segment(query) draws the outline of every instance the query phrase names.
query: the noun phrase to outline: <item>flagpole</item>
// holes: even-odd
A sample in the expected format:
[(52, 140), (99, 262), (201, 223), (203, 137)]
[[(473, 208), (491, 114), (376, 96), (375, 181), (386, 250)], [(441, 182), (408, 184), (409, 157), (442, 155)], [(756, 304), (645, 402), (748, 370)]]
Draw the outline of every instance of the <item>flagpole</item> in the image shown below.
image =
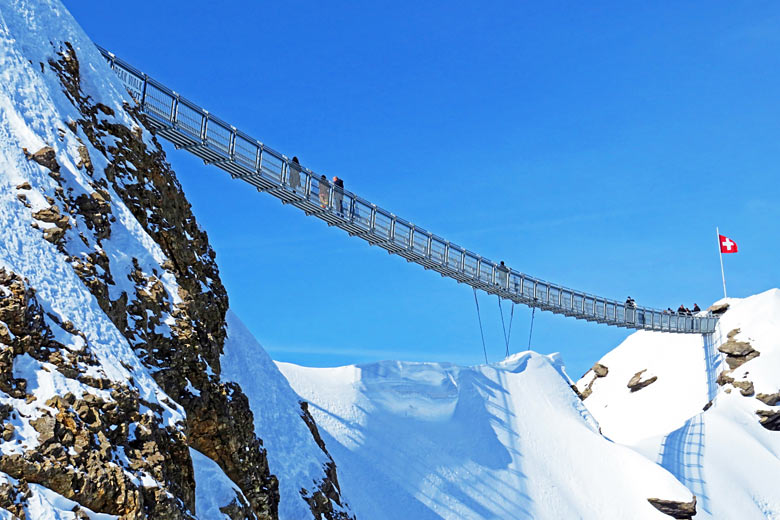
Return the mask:
[(718, 249), (720, 258), (720, 262), (722, 278), (724, 294), (724, 298), (727, 298), (726, 286), (724, 270), (723, 264), (722, 253), (722, 247), (720, 241), (720, 236), (718, 227), (716, 225), (716, 232), (718, 245)]

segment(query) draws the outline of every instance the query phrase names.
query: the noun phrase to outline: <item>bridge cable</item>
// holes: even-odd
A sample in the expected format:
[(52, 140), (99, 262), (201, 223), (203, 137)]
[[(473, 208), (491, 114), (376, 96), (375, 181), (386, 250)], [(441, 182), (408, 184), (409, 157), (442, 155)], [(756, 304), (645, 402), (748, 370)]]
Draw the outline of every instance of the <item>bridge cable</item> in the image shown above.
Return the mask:
[(473, 288), (475, 301), (477, 312), (482, 342), (484, 355), (486, 364), (488, 363), (488, 360), (486, 352), (486, 348), (483, 329), (478, 301), (477, 296), (477, 292), (476, 288)]
[(530, 328), (528, 346), (528, 350), (532, 349), (531, 348), (531, 341), (533, 329), (535, 312), (536, 307), (532, 307), (532, 315)]
[(501, 319), (505, 342), (506, 348), (505, 358), (509, 358), (509, 348), (511, 333), (514, 309), (514, 303), (513, 301), (510, 314), (509, 327), (508, 332), (505, 325), (504, 318), (503, 310), (500, 296), (497, 296)]

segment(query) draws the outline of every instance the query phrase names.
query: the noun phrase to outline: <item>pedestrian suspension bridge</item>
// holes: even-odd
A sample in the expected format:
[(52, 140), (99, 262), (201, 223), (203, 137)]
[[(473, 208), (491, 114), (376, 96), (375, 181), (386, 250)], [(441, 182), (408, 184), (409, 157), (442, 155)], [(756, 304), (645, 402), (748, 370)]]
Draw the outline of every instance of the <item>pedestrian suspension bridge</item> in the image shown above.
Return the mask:
[(232, 126), (103, 49), (99, 48), (159, 136), (171, 141), (177, 148), (186, 150), (213, 165), (273, 196), (354, 236), (457, 281), (515, 303), (575, 318), (624, 328), (681, 333), (709, 334), (715, 331), (718, 318), (708, 314), (680, 315), (663, 310), (631, 305), (614, 300), (593, 295), (542, 280), (503, 266), (444, 239), (330, 182)]

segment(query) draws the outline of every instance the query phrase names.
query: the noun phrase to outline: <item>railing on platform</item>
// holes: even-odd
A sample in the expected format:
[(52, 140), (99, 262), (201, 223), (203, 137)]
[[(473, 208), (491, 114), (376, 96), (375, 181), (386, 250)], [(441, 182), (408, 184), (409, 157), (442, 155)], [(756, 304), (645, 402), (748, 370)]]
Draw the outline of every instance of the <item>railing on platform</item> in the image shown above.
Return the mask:
[(295, 164), (289, 158), (239, 130), (141, 72), (104, 49), (99, 48), (159, 135), (169, 140), (178, 148), (184, 149), (240, 179), (302, 210), (388, 251), (473, 287), (515, 302), (576, 318), (626, 328), (682, 333), (712, 333), (719, 319), (710, 315), (682, 315), (645, 307), (633, 307), (624, 303), (560, 286), (505, 267), (448, 241), (385, 210), (349, 191), (333, 185), (327, 178)]

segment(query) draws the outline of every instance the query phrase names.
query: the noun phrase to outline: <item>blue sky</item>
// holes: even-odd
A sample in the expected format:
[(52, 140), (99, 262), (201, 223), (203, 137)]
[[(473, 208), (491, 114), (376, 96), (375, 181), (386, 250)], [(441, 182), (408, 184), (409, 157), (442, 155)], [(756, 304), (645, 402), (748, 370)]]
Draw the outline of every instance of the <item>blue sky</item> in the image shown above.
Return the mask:
[[(777, 286), (780, 267), (778, 158), (780, 154), (780, 5), (774, 2), (536, 2), (214, 2), (100, 3), (66, 0), (65, 4), (95, 41), (244, 131), (319, 172), (344, 177), (347, 188), (413, 222), (471, 250), (524, 272), (596, 294), (658, 307), (712, 303), (723, 295), (714, 226), (739, 243), (740, 253), (724, 257), (730, 296), (746, 296)], [(317, 367), (392, 358), (478, 364), (483, 358), (472, 289), (390, 255), (262, 194), (166, 144), (166, 149), (202, 225), (209, 233), (233, 307), (275, 359)], [(575, 379), (628, 332), (537, 312), (531, 347), (541, 353), (560, 352)], [(496, 298), (480, 294), (489, 360), (501, 359), (504, 349)], [(527, 349), (531, 310), (516, 308), (511, 349)]]

